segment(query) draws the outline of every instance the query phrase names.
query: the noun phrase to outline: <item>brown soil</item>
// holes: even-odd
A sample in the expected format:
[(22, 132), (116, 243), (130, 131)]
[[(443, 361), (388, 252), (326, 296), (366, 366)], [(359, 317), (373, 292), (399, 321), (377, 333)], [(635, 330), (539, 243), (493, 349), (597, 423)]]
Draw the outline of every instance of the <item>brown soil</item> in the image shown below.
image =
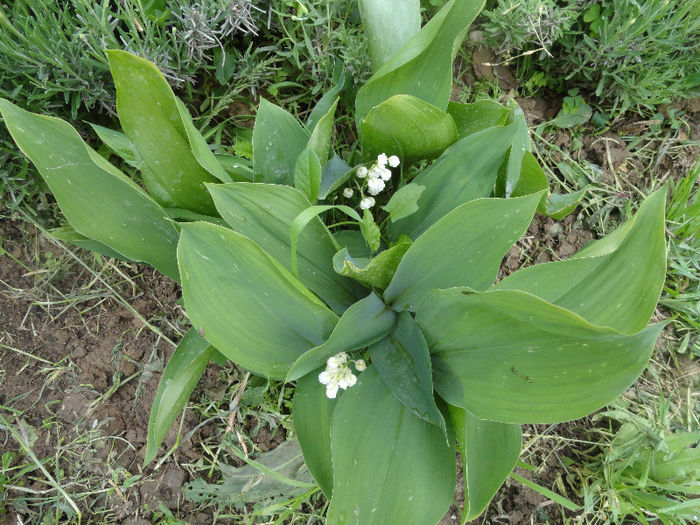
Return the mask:
[[(212, 524), (212, 513), (200, 512), (180, 494), (182, 486), (194, 477), (193, 469), (187, 467), (203, 457), (199, 442), (214, 433), (214, 424), (202, 426), (155, 471), (153, 466), (177, 441), (177, 424), (167, 436), (156, 461), (143, 468), (149, 413), (163, 366), (174, 348), (150, 329), (103, 287), (93, 284), (94, 276), (74, 263), (57, 275), (46, 269), (66, 254), (28, 226), (5, 219), (0, 222), (0, 241), (11, 257), (0, 255), (0, 415), (13, 427), (22, 429), (34, 455), (41, 460), (59, 456), (60, 475), (48, 466), (61, 485), (71, 485), (70, 494), (93, 493), (76, 499), (85, 523), (111, 523), (144, 524), (161, 503), (190, 524)], [(174, 305), (179, 296), (179, 286), (149, 269), (134, 265), (119, 290), (140, 316), (161, 331), (164, 336), (176, 341), (187, 324), (182, 311)], [(16, 502), (28, 493), (10, 488), (0, 501), (0, 523), (34, 523), (31, 512)], [(35, 471), (9, 483), (29, 490), (44, 491), (51, 489), (44, 476)], [(255, 435), (256, 445), (263, 451), (276, 447), (285, 435), (262, 427)], [(202, 389), (221, 389), (218, 366), (211, 363), (193, 396), (199, 398)], [(0, 454), (20, 451), (18, 444), (0, 424)], [(198, 423), (196, 415), (187, 410), (181, 436), (187, 435)], [(16, 453), (10, 466), (29, 463), (28, 458)], [(138, 474), (141, 479), (124, 489), (123, 480)], [(226, 457), (227, 462), (239, 467), (240, 459)], [(3, 509), (3, 500), (14, 499), (15, 504)], [(45, 278), (50, 274), (53, 290)], [(235, 523), (220, 518), (217, 523)]]

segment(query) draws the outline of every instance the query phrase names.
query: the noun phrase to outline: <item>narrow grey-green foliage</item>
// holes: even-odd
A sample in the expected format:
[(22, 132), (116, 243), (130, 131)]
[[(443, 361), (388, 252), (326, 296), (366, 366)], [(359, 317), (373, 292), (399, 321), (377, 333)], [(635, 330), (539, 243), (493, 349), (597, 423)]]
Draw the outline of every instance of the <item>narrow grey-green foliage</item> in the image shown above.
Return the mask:
[(565, 91), (575, 86), (582, 86), (593, 91), (603, 104), (620, 111), (648, 109), (656, 105), (670, 102), (673, 98), (694, 96), (700, 88), (699, 68), (700, 58), (700, 3), (681, 0), (651, 0), (644, 2), (633, 0), (569, 0), (540, 2), (535, 0), (501, 0), (486, 15), (484, 27), (489, 42), (499, 50), (501, 60), (513, 60), (519, 76), (530, 89), (541, 87)]

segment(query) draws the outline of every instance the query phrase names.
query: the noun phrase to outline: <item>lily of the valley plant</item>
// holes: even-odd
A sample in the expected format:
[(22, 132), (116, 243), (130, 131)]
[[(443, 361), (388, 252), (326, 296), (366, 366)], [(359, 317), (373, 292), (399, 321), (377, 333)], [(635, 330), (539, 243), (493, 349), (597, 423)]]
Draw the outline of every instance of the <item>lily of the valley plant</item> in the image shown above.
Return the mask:
[(550, 195), (546, 177), (531, 153), (527, 127), (520, 108), (484, 101), (471, 104), (450, 103), (452, 58), (469, 24), (483, 6), (481, 1), (451, 0), (421, 29), (417, 0), (359, 2), (376, 72), (353, 101), (362, 157), (340, 158), (332, 139), (339, 86), (323, 96), (304, 124), (280, 107), (262, 99), (255, 122), (252, 162), (213, 153), (155, 65), (123, 51), (107, 52), (117, 92), (121, 132), (95, 126), (101, 140), (142, 174), (143, 188), (85, 144), (70, 125), (57, 119), (31, 114), (7, 101), (0, 102), (3, 119), (21, 150), (35, 163), (72, 227), (56, 233), (60, 238), (114, 257), (148, 263), (182, 285), (185, 306), (192, 325), (165, 369), (151, 415), (147, 456), (149, 462), (210, 359), (221, 354), (250, 371), (275, 380), (296, 381), (292, 418), (308, 467), (329, 500), (328, 524), (436, 524), (453, 501), (457, 451), (462, 457), (466, 495), (465, 521), (479, 515), (512, 469), (521, 451), (521, 423), (561, 423), (600, 409), (630, 386), (645, 368), (662, 325), (649, 325), (665, 276), (664, 191), (649, 196), (634, 217), (605, 238), (590, 244), (569, 260), (529, 266), (495, 283), (501, 260), (539, 212), (561, 219), (575, 207), (580, 195)]

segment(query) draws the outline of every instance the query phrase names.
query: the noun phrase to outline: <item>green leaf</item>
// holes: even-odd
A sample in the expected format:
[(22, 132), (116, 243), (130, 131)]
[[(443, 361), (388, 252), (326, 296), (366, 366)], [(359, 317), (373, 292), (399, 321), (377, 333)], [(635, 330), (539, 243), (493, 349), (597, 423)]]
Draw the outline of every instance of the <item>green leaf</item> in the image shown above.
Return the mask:
[(578, 191), (566, 194), (560, 194), (552, 193), (549, 198), (546, 208), (546, 214), (556, 220), (561, 220), (574, 211), (583, 198), (586, 192), (585, 188)]
[(337, 104), (337, 101), (346, 83), (346, 74), (344, 69), (341, 73), (337, 83), (328, 90), (321, 98), (315, 106), (306, 122), (307, 128), (313, 131), (318, 123), (329, 111), (334, 104)]
[(359, 7), (360, 13), (367, 38), (373, 69), (375, 72), (394, 55), (419, 31), (421, 26), (420, 5), (420, 0), (359, 0)]
[(396, 313), (388, 309), (382, 300), (376, 294), (372, 293), (349, 308), (341, 317), (327, 341), (305, 353), (297, 359), (289, 371), (287, 380), (291, 381), (301, 377), (324, 364), (328, 358), (341, 352), (349, 352), (366, 347), (384, 337), (393, 330), (397, 317)]
[(306, 464), (324, 493), (329, 500), (332, 496), (333, 478), (331, 459), (331, 445), (330, 441), (331, 419), (338, 399), (330, 399), (326, 396), (325, 387), (319, 383), (318, 378), (319, 369), (298, 379), (295, 387), (292, 409), (292, 416), (295, 431), (303, 452)]
[(408, 95), (395, 95), (372, 109), (362, 123), (362, 150), (365, 160), (374, 159), (381, 153), (397, 155), (407, 165), (421, 159), (431, 159), (440, 155), (446, 148), (457, 140), (457, 131), (452, 117), (442, 110), (418, 98)]
[(178, 229), (167, 217), (166, 212), (137, 185), (83, 142), (78, 133), (67, 123), (59, 119), (32, 114), (0, 98), (0, 110), (10, 133), (20, 149), (32, 161), (51, 190), (68, 222), (80, 234), (106, 245), (130, 260), (146, 262), (174, 280), (179, 279), (175, 253), (178, 236)]
[[(527, 151), (522, 159), (521, 170), (518, 182), (513, 191), (510, 197), (517, 197), (527, 195), (544, 190), (549, 194), (549, 185), (547, 177), (534, 156), (531, 152)], [(538, 212), (544, 212), (546, 204), (546, 195), (544, 195), (538, 207)]]
[(385, 384), (401, 402), (417, 416), (441, 429), (447, 438), (447, 431), (444, 419), (434, 400), (433, 393), (432, 372), (429, 349), (421, 332), (412, 316), (407, 312), (400, 312), (398, 322), (391, 333), (381, 340), (371, 346), (369, 350), (372, 363)]
[(243, 158), (232, 155), (224, 154), (214, 154), (216, 159), (233, 182), (253, 182), (253, 173), (248, 160)]
[(359, 375), (357, 384), (346, 391), (339, 400), (334, 413), (331, 430), (331, 447), (333, 470), (333, 495), (327, 517), (328, 524), (367, 525), (406, 524), (436, 524), (448, 509), (452, 501), (456, 479), (455, 449), (447, 444), (443, 432), (437, 427), (417, 417), (397, 399), (378, 376), (372, 365)]
[(452, 62), (458, 48), (470, 24), (482, 8), (485, 0), (450, 0), (432, 19), (380, 68), (358, 92), (356, 98), (356, 116), (358, 127), (373, 107), (398, 94), (413, 95), (443, 110), (447, 108), (452, 86)]
[(659, 190), (646, 199), (635, 216), (610, 235), (584, 249), (569, 260), (536, 265), (518, 271), (497, 284), (495, 288), (500, 290), (513, 289), (531, 293), (547, 301), (577, 313), (592, 323), (611, 327), (626, 333), (633, 333), (642, 329), (650, 319), (660, 295), (665, 277), (666, 263), (664, 219), (665, 190)]
[(449, 405), (449, 410), (458, 438), (458, 449), (462, 457), (464, 473), (465, 499), (465, 508), (462, 514), (462, 524), (478, 517), (486, 508), (514, 467), (520, 454), (522, 434), (520, 425), (496, 422), (480, 419), (461, 408)]
[(498, 173), (513, 138), (515, 127), (511, 126), (490, 128), (468, 136), (449, 147), (433, 164), (418, 175), (412, 182), (427, 187), (418, 200), (419, 211), (388, 226), (393, 240), (403, 233), (415, 239), (442, 217), (460, 205), (478, 198), (488, 197), (492, 194)]
[(526, 153), (531, 150), (528, 127), (522, 110), (515, 101), (511, 100), (512, 120), (512, 125), (514, 128), (514, 133), (507, 161), (505, 175), (505, 185), (504, 192), (501, 192), (497, 185), (497, 194), (510, 197), (518, 184), (521, 173), (523, 159)]
[(107, 54), (117, 93), (117, 110), (122, 129), (134, 146), (142, 163), (143, 181), (151, 196), (163, 206), (184, 208), (210, 215), (214, 213), (214, 206), (202, 183), (215, 181), (214, 175), (208, 171), (211, 152), (204, 159), (206, 167), (197, 158), (204, 153), (201, 147), (202, 138), (193, 126), (186, 111), (187, 118), (183, 120), (183, 111), (166, 80), (154, 64), (122, 50), (108, 50)]
[(294, 187), (304, 194), (311, 203), (314, 203), (318, 198), (321, 180), (321, 164), (314, 150), (307, 148), (300, 154), (295, 166), (294, 173)]
[(502, 290), (479, 293), (464, 289), (433, 291), (420, 307), (416, 319), (427, 340), (433, 359), (435, 390), (449, 403), (467, 409), (479, 418), (510, 423), (552, 423), (576, 419), (597, 410), (622, 393), (644, 371), (663, 324), (654, 325), (634, 335), (626, 335), (611, 328), (595, 326), (576, 314), (525, 292)]
[(210, 361), (215, 349), (192, 328), (187, 333), (179, 343), (163, 372), (150, 414), (148, 429), (147, 444), (144, 465), (150, 463), (155, 457), (159, 447), (177, 416), (183, 409), (206, 367)]
[(579, 103), (570, 108), (565, 106), (558, 113), (552, 122), (555, 125), (560, 128), (568, 128), (583, 124), (591, 118), (593, 111), (591, 107), (584, 103)]
[(492, 100), (481, 100), (476, 102), (468, 104), (449, 102), (447, 109), (447, 113), (451, 115), (456, 125), (459, 140), (467, 136), (487, 128), (497, 126), (504, 126), (510, 113), (510, 109)]
[[(308, 200), (297, 190), (289, 186), (254, 183), (236, 183), (225, 185), (210, 185), (209, 188), (221, 217), (236, 231), (252, 240), (291, 272), (292, 240), (290, 236), (290, 229), (296, 218), (310, 206)], [(332, 266), (332, 259), (337, 249), (332, 237), (320, 219), (312, 217), (304, 232), (298, 236), (296, 245), (298, 254), (298, 279), (307, 287), (327, 303), (335, 311), (341, 312), (356, 301), (355, 288), (352, 282), (337, 275)]]
[(255, 121), (253, 136), (253, 168), (256, 181), (271, 183), (292, 185), (294, 169), (298, 157), (306, 147), (309, 138), (308, 134), (297, 120), (289, 113), (280, 107), (265, 100), (261, 99)]
[(381, 240), (381, 232), (373, 217), (372, 213), (369, 209), (365, 209), (360, 224), (360, 228), (363, 235), (372, 252), (376, 252), (380, 248)]
[[(298, 271), (297, 250), (299, 237), (307, 224), (318, 219), (318, 215), (332, 209), (338, 209), (356, 220), (361, 220), (356, 211), (344, 205), (319, 205), (309, 207), (300, 212), (290, 225), (290, 240), (291, 244), (290, 257), (291, 268), (294, 275), (298, 275)], [(331, 241), (335, 242), (332, 236)], [(339, 248), (336, 244), (335, 249)]]
[[(367, 260), (371, 257), (371, 252), (365, 241), (361, 231), (354, 229), (349, 229), (347, 230), (339, 230), (334, 233), (333, 236), (339, 246), (346, 248), (350, 256), (356, 259), (358, 258)], [(337, 252), (333, 259), (335, 260), (338, 256)], [(334, 269), (338, 269), (334, 262)]]
[(403, 256), (410, 246), (411, 242), (401, 242), (380, 252), (374, 257), (370, 259), (358, 258), (352, 258), (346, 247), (342, 249), (332, 258), (335, 271), (340, 274), (354, 279), (366, 286), (383, 290), (388, 286)]
[(141, 163), (136, 152), (133, 144), (125, 134), (119, 131), (114, 130), (95, 124), (90, 123), (90, 125), (102, 141), (129, 165), (138, 169), (141, 169)]
[(402, 187), (392, 195), (389, 201), (382, 209), (389, 213), (390, 217), (392, 223), (398, 220), (406, 217), (418, 211), (419, 207), (417, 202), (426, 187), (415, 183), (411, 183)]
[(466, 286), (478, 290), (483, 290), (490, 286), (497, 275), (501, 260), (508, 250), (528, 228), (542, 193), (537, 193), (529, 196), (510, 199), (480, 199), (464, 204), (446, 215), (415, 240), (402, 259), (390, 284), (384, 294), (385, 300), (395, 309), (415, 311), (423, 298), (433, 289)]
[(70, 227), (64, 227), (51, 230), (51, 235), (57, 240), (70, 243), (81, 248), (89, 250), (102, 255), (126, 261), (133, 262), (108, 246), (83, 235), (79, 233)]
[(326, 165), (323, 170), (319, 194), (319, 198), (323, 200), (330, 195), (333, 196), (333, 192), (343, 185), (354, 174), (355, 170), (348, 165), (336, 154)]
[[(254, 460), (232, 445), (226, 449), (246, 463), (238, 468), (220, 461), (217, 462), (217, 470), (221, 475), (221, 480), (210, 484), (205, 482), (203, 478), (197, 478), (183, 486), (182, 493), (187, 500), (196, 503), (210, 504), (214, 499), (218, 504), (240, 508), (249, 505), (258, 512), (265, 512), (259, 507), (278, 509), (297, 498), (306, 499), (317, 489), (311, 482), (313, 478), (306, 467), (299, 443), (295, 440), (286, 440), (270, 451), (258, 454)], [(182, 523), (177, 520), (170, 523)]]
[(245, 237), (231, 230), (206, 223), (188, 223), (182, 225), (178, 254), (186, 310), (194, 326), (224, 355), (244, 368), (274, 379), (284, 379), (291, 365), (303, 353), (326, 341), (337, 321), (337, 317), (285, 269), (257, 245)]
[[(321, 166), (325, 166), (328, 161), (334, 126), (334, 118), (336, 109), (339, 99), (336, 99), (325, 115), (317, 123), (312, 132), (306, 147), (311, 150), (316, 154)], [(316, 199), (309, 199), (313, 202)]]

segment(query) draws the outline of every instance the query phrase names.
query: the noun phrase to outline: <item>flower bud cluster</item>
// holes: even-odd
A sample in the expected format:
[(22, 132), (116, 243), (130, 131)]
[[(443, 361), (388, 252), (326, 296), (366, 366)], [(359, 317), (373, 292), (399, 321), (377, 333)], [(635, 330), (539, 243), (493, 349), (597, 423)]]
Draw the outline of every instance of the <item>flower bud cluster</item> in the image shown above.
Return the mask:
[[(373, 207), (376, 203), (374, 197), (384, 190), (387, 182), (392, 178), (392, 171), (386, 166), (393, 168), (399, 167), (400, 160), (396, 155), (388, 156), (384, 153), (377, 156), (377, 161), (369, 168), (362, 166), (358, 167), (356, 171), (356, 177), (366, 183), (366, 190), (369, 196), (363, 196), (360, 202), (360, 208), (364, 210)], [(345, 197), (352, 197), (354, 191), (350, 188), (346, 188), (343, 192)]]
[[(331, 357), (327, 361), (325, 371), (319, 374), (318, 378), (320, 383), (326, 386), (326, 393), (327, 397), (332, 399), (336, 397), (339, 388), (344, 390), (356, 384), (357, 378), (352, 372), (349, 366), (348, 353), (342, 352)], [(364, 360), (353, 360), (356, 369), (359, 373), (367, 368)]]

